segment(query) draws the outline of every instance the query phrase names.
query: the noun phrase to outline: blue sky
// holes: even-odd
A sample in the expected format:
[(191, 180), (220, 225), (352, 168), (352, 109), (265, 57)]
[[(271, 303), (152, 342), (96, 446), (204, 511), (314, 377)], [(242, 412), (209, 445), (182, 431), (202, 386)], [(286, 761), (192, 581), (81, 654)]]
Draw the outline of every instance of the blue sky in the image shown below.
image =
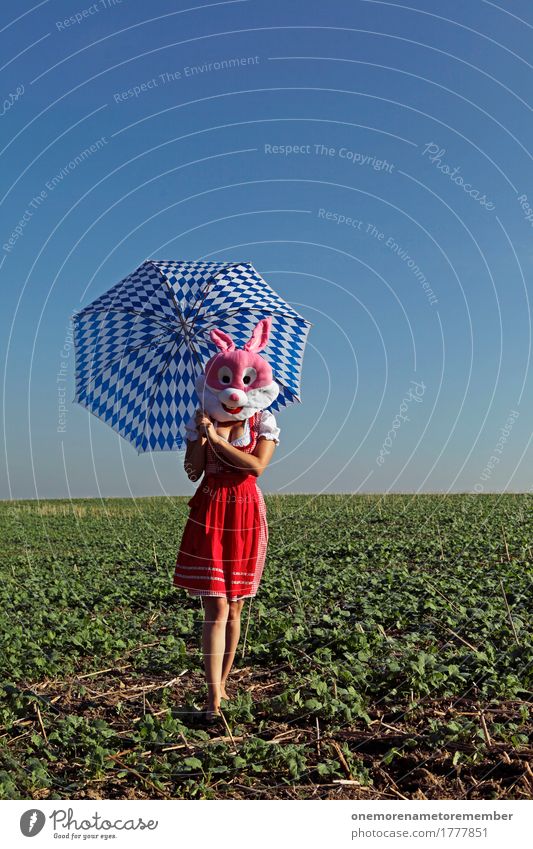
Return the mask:
[(1, 249), (3, 442), (0, 498), (181, 494), (192, 492), (179, 453), (138, 455), (128, 443), (73, 402), (74, 361), (68, 318), (148, 258), (248, 261), (313, 324), (304, 364), (302, 403), (280, 412), (281, 442), (261, 487), (271, 492), (451, 492), (526, 491), (532, 487), (531, 269), (533, 252), (532, 65), (533, 14), (527, 0), (506, 3), (415, 0), (416, 6), (358, 0), (320, 4), (251, 0), (200, 4), (175, 2), (46, 2), (3, 8), (0, 30), (2, 49), (2, 244)]

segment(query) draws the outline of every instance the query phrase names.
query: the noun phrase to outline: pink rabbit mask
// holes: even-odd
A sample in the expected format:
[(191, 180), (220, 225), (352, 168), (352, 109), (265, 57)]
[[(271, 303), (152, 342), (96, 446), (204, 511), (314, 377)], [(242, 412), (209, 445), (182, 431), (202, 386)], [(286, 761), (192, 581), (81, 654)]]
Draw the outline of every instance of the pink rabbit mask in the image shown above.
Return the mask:
[(243, 349), (237, 349), (231, 336), (220, 330), (215, 328), (210, 331), (210, 337), (220, 351), (206, 363), (205, 372), (197, 378), (195, 386), (202, 407), (210, 417), (218, 421), (243, 421), (273, 403), (279, 393), (279, 386), (273, 379), (271, 366), (258, 352), (264, 349), (268, 342), (272, 318), (268, 317), (259, 321), (253, 331), (251, 338), (245, 344)]

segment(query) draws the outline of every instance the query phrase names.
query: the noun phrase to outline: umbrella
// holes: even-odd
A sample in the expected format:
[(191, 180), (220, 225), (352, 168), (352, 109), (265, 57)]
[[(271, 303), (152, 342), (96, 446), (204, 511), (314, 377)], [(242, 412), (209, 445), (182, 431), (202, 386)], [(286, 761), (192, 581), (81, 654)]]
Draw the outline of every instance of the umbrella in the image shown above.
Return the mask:
[(74, 400), (106, 423), (135, 446), (138, 453), (180, 449), (185, 441), (185, 422), (200, 404), (194, 384), (209, 358), (217, 351), (208, 334), (214, 326), (232, 335), (237, 347), (242, 347), (260, 318), (272, 315), (269, 344), (262, 354), (269, 362), (281, 391), (270, 409), (276, 410), (300, 400), (300, 380), (303, 354), (310, 323), (301, 316), (266, 283), (251, 263), (146, 260), (133, 272), (73, 316), (76, 368)]

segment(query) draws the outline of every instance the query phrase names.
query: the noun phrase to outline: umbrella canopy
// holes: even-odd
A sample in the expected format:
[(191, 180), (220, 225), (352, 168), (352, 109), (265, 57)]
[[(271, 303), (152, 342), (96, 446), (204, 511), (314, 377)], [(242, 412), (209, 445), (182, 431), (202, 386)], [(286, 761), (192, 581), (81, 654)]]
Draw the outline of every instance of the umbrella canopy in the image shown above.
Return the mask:
[(261, 354), (270, 362), (280, 393), (270, 409), (277, 410), (300, 399), (300, 380), (303, 354), (310, 323), (303, 318), (268, 285), (250, 263), (227, 263), (203, 261), (167, 261), (147, 260), (132, 273), (73, 316), (76, 363), (75, 401), (100, 418), (136, 447), (138, 452), (180, 449), (185, 441), (184, 423), (200, 404), (194, 385), (196, 377), (203, 371), (207, 360), (217, 351), (208, 333), (214, 326), (230, 334), (239, 348), (246, 342), (261, 317), (272, 316), (269, 344)]

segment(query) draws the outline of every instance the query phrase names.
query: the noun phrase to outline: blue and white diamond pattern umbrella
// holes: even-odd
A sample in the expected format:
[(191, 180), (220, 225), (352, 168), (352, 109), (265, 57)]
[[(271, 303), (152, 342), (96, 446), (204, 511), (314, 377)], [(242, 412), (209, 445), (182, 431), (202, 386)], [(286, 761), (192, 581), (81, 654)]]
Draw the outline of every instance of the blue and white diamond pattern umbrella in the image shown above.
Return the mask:
[(303, 355), (310, 323), (301, 316), (268, 285), (250, 263), (227, 263), (204, 261), (167, 261), (147, 260), (132, 273), (73, 316), (76, 357), (76, 377), (75, 400), (105, 422), (134, 445), (138, 452), (180, 449), (185, 439), (184, 423), (200, 404), (194, 387), (196, 376), (202, 372), (208, 359), (217, 352), (208, 332), (216, 326), (230, 334), (239, 348), (246, 342), (260, 318), (272, 315), (269, 344), (262, 354), (270, 363), (281, 393), (270, 409), (275, 410), (300, 400), (300, 383)]

